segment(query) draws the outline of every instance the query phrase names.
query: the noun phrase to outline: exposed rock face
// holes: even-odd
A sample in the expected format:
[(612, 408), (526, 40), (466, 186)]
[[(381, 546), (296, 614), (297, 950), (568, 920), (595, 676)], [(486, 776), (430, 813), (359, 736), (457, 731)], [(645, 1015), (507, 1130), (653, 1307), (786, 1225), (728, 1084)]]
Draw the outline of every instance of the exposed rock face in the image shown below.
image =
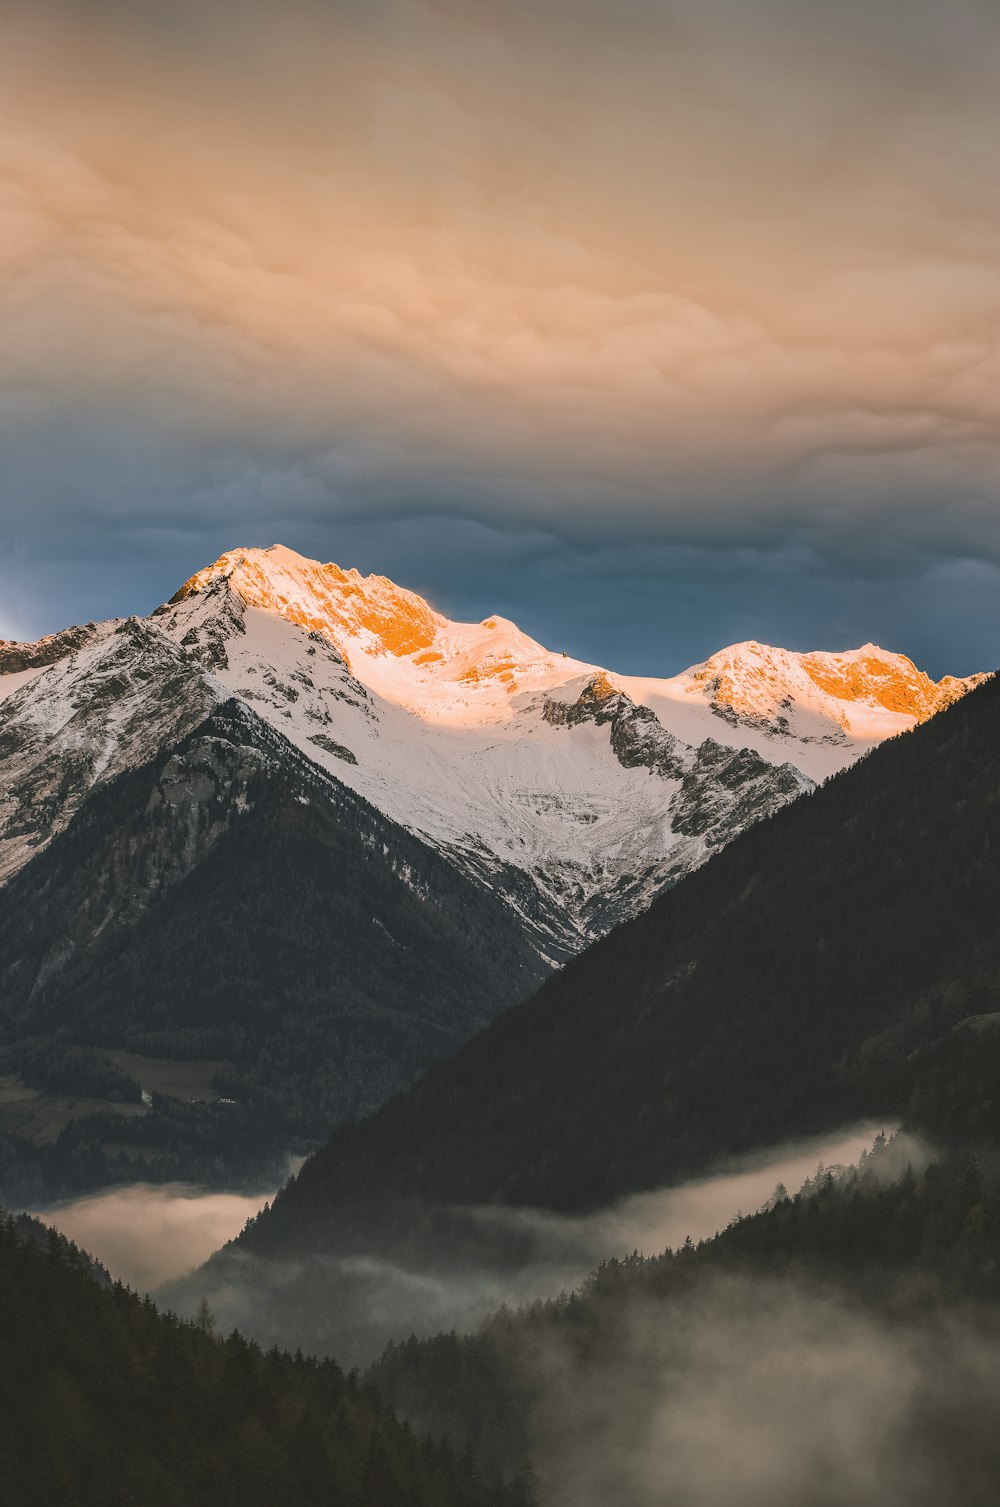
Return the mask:
[(254, 788), (278, 772), (278, 760), (242, 736), (239, 710), (233, 707), (216, 712), (203, 735), (182, 741), (177, 751), (166, 758), (144, 801), (142, 818), (126, 822), (108, 837), (96, 802), (86, 810), (95, 816), (94, 830), (109, 847), (104, 861), (66, 875), (60, 897), (66, 924), (55, 943), (38, 962), (30, 997), (46, 986), (74, 959), (79, 949), (93, 948), (107, 928), (131, 927), (165, 890), (182, 879), (202, 861), (242, 812), (253, 806)]
[(92, 621), (86, 624), (65, 629), (34, 642), (21, 642), (10, 640), (0, 640), (0, 676), (46, 667), (55, 663), (82, 648), (97, 636), (99, 629)]
[(611, 748), (623, 768), (644, 767), (665, 778), (681, 779), (690, 766), (691, 749), (666, 730), (649, 708), (638, 705), (612, 681), (606, 672), (600, 670), (586, 685), (575, 702), (569, 704), (550, 699), (545, 702), (544, 717), (553, 725), (575, 726), (589, 721), (598, 726), (610, 725)]
[(683, 777), (681, 795), (674, 808), (676, 830), (690, 836), (703, 836), (710, 846), (719, 846), (754, 822), (772, 814), (788, 801), (813, 788), (813, 784), (790, 764), (773, 767), (750, 749), (734, 750), (707, 739), (697, 750), (694, 766)]
[(603, 672), (599, 672), (584, 688), (577, 700), (570, 704), (549, 700), (545, 707), (545, 719), (556, 725), (579, 725), (589, 721), (598, 726), (610, 725), (611, 747), (620, 764), (627, 769), (644, 768), (661, 779), (677, 783), (668, 808), (672, 831), (684, 837), (703, 839), (708, 848), (719, 846), (750, 825), (815, 786), (790, 764), (774, 766), (749, 749), (734, 750), (708, 738), (694, 749), (665, 730), (650, 708), (638, 706)]
[[(226, 581), (221, 579), (208, 587), (205, 593), (205, 610), (199, 614), (190, 627), (178, 639), (180, 646), (190, 658), (209, 670), (226, 669), (229, 662), (227, 646), (233, 638), (245, 633), (244, 619), (245, 605), (239, 594), (229, 589)], [(170, 614), (170, 603), (152, 613), (154, 619)]]

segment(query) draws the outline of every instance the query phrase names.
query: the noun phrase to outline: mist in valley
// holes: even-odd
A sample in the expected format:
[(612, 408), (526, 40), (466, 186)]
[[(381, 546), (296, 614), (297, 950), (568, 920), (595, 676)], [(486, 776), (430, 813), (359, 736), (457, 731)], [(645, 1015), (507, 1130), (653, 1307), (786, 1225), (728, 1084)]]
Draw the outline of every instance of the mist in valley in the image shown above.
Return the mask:
[(539, 1507), (722, 1507), (936, 1507), (949, 1502), (975, 1507), (996, 1503), (1000, 1453), (995, 1424), (1000, 1402), (1000, 1354), (995, 1314), (940, 1311), (906, 1317), (874, 1311), (833, 1288), (791, 1279), (709, 1277), (681, 1298), (633, 1301), (584, 1360), (571, 1337), (547, 1332), (522, 1364), (530, 1370), (534, 1401), (530, 1425)]
[[(822, 1164), (829, 1167), (853, 1164), (882, 1127), (876, 1123), (853, 1126), (833, 1136), (783, 1145), (724, 1165), (704, 1177), (676, 1187), (632, 1196), (593, 1214), (575, 1217), (497, 1205), (443, 1211), (438, 1249), (429, 1249), (425, 1238), (411, 1249), (318, 1253), (287, 1261), (257, 1256), (238, 1247), (226, 1251), (207, 1265), (161, 1286), (162, 1301), (189, 1314), (205, 1296), (223, 1329), (236, 1328), (267, 1346), (274, 1344), (335, 1356), (342, 1364), (363, 1365), (374, 1359), (389, 1341), (447, 1330), (471, 1331), (501, 1306), (515, 1307), (577, 1287), (602, 1260), (638, 1251), (648, 1254), (715, 1234), (740, 1213), (758, 1209), (781, 1183), (793, 1192)], [(146, 1217), (141, 1197), (131, 1209), (138, 1222)]]
[[(862, 1301), (837, 1285), (794, 1276), (740, 1275), (707, 1270), (690, 1289), (665, 1296), (639, 1289), (611, 1308), (583, 1340), (572, 1324), (526, 1324), (508, 1358), (523, 1394), (531, 1477), (538, 1507), (717, 1507), (724, 1502), (746, 1507), (922, 1507), (952, 1499), (974, 1507), (994, 1501), (1000, 1449), (989, 1443), (1000, 1400), (1000, 1334), (993, 1316), (971, 1307), (960, 1311), (904, 1289), (888, 1304)], [(233, 1327), (263, 1343), (333, 1354), (343, 1366), (372, 1362), (389, 1341), (452, 1330), (473, 1334), (502, 1304), (512, 1308), (578, 1288), (602, 1260), (700, 1241), (768, 1202), (780, 1184), (792, 1194), (818, 1172), (855, 1165), (881, 1127), (868, 1123), (827, 1138), (774, 1148), (676, 1188), (636, 1195), (583, 1218), (495, 1206), (454, 1211), (463, 1233), (460, 1260), (442, 1251), (441, 1261), (392, 1260), (376, 1252), (275, 1262), (232, 1249), (202, 1265), (266, 1200), (175, 1185), (119, 1188), (41, 1212), (135, 1288), (157, 1289), (160, 1303), (190, 1314), (205, 1295), (223, 1332)], [(928, 1164), (930, 1148), (898, 1134), (877, 1162), (887, 1179)]]
[(30, 1211), (99, 1260), (114, 1277), (141, 1291), (152, 1291), (208, 1260), (214, 1251), (237, 1234), (273, 1195), (273, 1190), (251, 1195), (209, 1191), (190, 1185), (176, 1183), (163, 1185), (139, 1184), (97, 1192), (86, 1197)]

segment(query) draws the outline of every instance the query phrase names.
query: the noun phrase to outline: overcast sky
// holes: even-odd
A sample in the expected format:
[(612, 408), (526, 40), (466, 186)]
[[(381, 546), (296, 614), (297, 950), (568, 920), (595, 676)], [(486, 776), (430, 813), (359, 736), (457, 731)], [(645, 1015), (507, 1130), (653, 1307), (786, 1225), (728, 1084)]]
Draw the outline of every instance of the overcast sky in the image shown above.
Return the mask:
[(0, 21), (0, 635), (31, 636), (79, 619), (149, 609), (226, 547), (280, 541), (315, 556), (391, 575), (459, 617), (505, 613), (551, 646), (624, 670), (669, 673), (738, 638), (838, 649), (871, 639), (907, 652), (937, 675), (1000, 664), (1000, 7), (992, 0), (282, 0), (5, 0)]

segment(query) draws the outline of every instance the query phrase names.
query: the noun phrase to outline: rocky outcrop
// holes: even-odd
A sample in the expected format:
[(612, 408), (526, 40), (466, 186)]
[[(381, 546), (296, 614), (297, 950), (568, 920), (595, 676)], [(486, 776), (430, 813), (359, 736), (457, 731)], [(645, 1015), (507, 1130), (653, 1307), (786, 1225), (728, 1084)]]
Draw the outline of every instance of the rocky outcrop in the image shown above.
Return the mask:
[[(228, 579), (220, 579), (206, 589), (200, 611), (182, 632), (178, 641), (189, 657), (209, 671), (224, 669), (229, 665), (228, 646), (233, 638), (245, 634), (244, 616), (245, 604), (238, 594), (230, 589)], [(175, 597), (171, 602), (156, 609), (152, 615), (154, 619), (173, 616), (172, 609), (181, 598)]]
[(703, 837), (710, 847), (717, 847), (758, 820), (772, 814), (790, 801), (816, 787), (790, 763), (778, 766), (769, 763), (749, 749), (733, 750), (708, 739), (696, 751), (694, 763), (683, 777), (681, 789), (671, 806), (674, 829), (686, 835)]
[(546, 699), (543, 711), (544, 718), (553, 725), (575, 726), (588, 721), (600, 726), (610, 724), (612, 750), (623, 768), (645, 767), (665, 778), (681, 778), (688, 766), (691, 749), (666, 730), (648, 707), (638, 705), (601, 670), (586, 685), (576, 701), (568, 704), (551, 698)]
[(544, 706), (545, 719), (554, 725), (574, 726), (589, 721), (599, 726), (610, 724), (612, 749), (624, 768), (644, 768), (664, 779), (679, 781), (679, 788), (670, 805), (673, 830), (687, 836), (702, 837), (713, 847), (815, 785), (790, 764), (774, 765), (750, 749), (731, 749), (710, 738), (694, 749), (666, 730), (649, 707), (638, 705), (602, 671), (589, 681), (575, 702), (567, 703), (549, 699)]
[(89, 622), (83, 625), (68, 628), (46, 636), (35, 642), (22, 642), (11, 640), (0, 640), (0, 676), (47, 667), (71, 655), (91, 642), (98, 636), (99, 630), (95, 623)]

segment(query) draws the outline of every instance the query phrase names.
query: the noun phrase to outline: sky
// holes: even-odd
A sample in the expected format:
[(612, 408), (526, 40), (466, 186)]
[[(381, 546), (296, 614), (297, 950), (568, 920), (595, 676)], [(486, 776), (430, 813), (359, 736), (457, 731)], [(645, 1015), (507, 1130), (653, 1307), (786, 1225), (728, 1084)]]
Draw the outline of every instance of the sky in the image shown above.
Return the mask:
[(391, 576), (458, 618), (505, 614), (549, 646), (626, 672), (670, 674), (744, 637), (801, 649), (850, 647), (869, 640), (904, 651), (937, 676), (1000, 664), (1000, 8), (989, 0), (399, 0), (4, 0), (0, 35), (0, 636), (31, 637), (78, 620), (149, 610), (226, 548), (282, 542), (307, 554)]

